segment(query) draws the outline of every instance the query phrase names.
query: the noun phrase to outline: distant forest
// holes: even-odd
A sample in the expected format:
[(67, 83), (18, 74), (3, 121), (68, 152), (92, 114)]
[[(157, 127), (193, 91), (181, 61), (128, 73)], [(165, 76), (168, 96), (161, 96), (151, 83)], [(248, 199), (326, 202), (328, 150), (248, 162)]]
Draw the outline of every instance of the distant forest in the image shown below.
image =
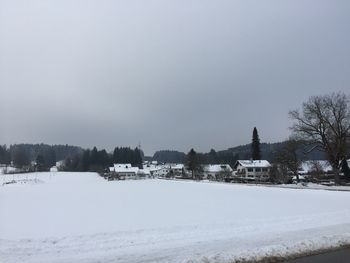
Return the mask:
[[(186, 163), (187, 153), (171, 150), (166, 150), (158, 151), (151, 157), (145, 157), (142, 151), (137, 148), (133, 149), (126, 147), (116, 147), (113, 152), (109, 153), (105, 149), (99, 150), (95, 147), (91, 150), (75, 146), (65, 145), (29, 144), (16, 144), (8, 147), (0, 145), (0, 164), (12, 164), (17, 167), (27, 167), (38, 170), (47, 170), (51, 167), (56, 165), (56, 161), (64, 161), (63, 170), (72, 171), (103, 171), (114, 163), (130, 163), (134, 166), (141, 167), (143, 160), (150, 160), (157, 161), (161, 163)], [(216, 152), (213, 148), (209, 153), (198, 153), (198, 158), (200, 163), (205, 164), (226, 163), (233, 166), (236, 161), (240, 159), (251, 159), (251, 144), (239, 146)], [(277, 152), (285, 146), (286, 142), (278, 143), (260, 143), (261, 158), (273, 162)], [(304, 160), (322, 160), (326, 159), (325, 154), (319, 150), (315, 150), (305, 155), (305, 150), (302, 145), (297, 152), (299, 159)], [(34, 168), (33, 164), (37, 165)]]
[(101, 172), (114, 163), (128, 163), (141, 168), (143, 156), (143, 152), (137, 148), (133, 149), (126, 147), (116, 147), (112, 153), (108, 153), (105, 149), (99, 150), (95, 147), (91, 150), (75, 146), (63, 145), (31, 144), (15, 144), (8, 147), (6, 145), (0, 146), (0, 164), (7, 165), (11, 164), (19, 168), (25, 168), (26, 171), (47, 171), (50, 167), (55, 166), (57, 161), (63, 161), (61, 169), (67, 171), (92, 171)]
[(186, 154), (182, 152), (171, 150), (160, 150), (162, 151), (157, 151), (153, 156), (152, 160), (155, 161), (157, 161), (161, 163), (184, 163), (186, 160)]
[(8, 147), (0, 145), (0, 164), (10, 164), (11, 162), (16, 166), (21, 167), (29, 165), (36, 160), (38, 156), (42, 156), (46, 166), (54, 166), (56, 163), (56, 161), (63, 160), (83, 153), (83, 149), (81, 147), (66, 145), (58, 145), (36, 144), (15, 144)]

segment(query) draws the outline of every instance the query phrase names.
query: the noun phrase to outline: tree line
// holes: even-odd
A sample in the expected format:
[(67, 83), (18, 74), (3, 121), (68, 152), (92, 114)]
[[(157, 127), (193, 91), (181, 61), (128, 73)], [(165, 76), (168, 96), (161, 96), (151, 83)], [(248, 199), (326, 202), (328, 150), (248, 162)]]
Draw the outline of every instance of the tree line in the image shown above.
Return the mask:
[(133, 149), (129, 147), (116, 147), (112, 153), (108, 153), (105, 149), (99, 150), (95, 147), (91, 150), (89, 149), (83, 150), (82, 154), (76, 155), (72, 157), (67, 158), (64, 163), (63, 170), (68, 171), (84, 171), (103, 172), (115, 163), (129, 163), (133, 166), (137, 167), (142, 168), (142, 158), (143, 154), (141, 150), (137, 148)]
[(57, 161), (76, 155), (81, 154), (83, 150), (79, 147), (67, 145), (58, 145), (36, 144), (15, 144), (8, 147), (5, 145), (0, 145), (0, 164), (10, 165), (11, 164), (19, 168), (27, 167), (28, 168), (35, 162), (39, 161), (40, 165), (40, 169), (44, 170), (49, 168), (55, 165)]
[(5, 145), (0, 145), (0, 164), (5, 165), (12, 165), (27, 171), (48, 171), (51, 167), (55, 166), (57, 161), (64, 161), (61, 168), (66, 171), (91, 171), (102, 172), (114, 163), (129, 163), (133, 166), (142, 167), (143, 152), (137, 148), (133, 149), (129, 147), (116, 147), (112, 153), (108, 153), (105, 149), (97, 150), (96, 146), (92, 149), (83, 149), (79, 147), (66, 145), (29, 144), (16, 144), (9, 147)]

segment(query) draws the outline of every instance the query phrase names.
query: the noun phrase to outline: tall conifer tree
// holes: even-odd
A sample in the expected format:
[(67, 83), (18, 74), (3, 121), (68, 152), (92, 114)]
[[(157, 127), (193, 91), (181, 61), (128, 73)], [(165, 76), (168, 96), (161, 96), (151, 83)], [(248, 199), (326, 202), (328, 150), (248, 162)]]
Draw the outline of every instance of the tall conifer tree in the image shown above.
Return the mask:
[(254, 127), (253, 132), (252, 140), (251, 151), (251, 158), (254, 160), (261, 160), (260, 142), (259, 136), (256, 127)]

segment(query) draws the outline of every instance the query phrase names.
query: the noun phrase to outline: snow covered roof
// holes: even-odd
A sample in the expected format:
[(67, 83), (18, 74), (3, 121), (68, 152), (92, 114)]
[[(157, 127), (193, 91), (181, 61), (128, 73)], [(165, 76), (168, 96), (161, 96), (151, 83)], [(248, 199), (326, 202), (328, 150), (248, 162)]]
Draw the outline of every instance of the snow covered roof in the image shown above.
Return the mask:
[(114, 167), (112, 167), (111, 166), (110, 171), (112, 171), (119, 173), (136, 173), (140, 170), (139, 169), (138, 167), (132, 167), (131, 164), (114, 164)]
[(308, 173), (316, 169), (316, 168), (320, 169), (325, 172), (329, 172), (333, 170), (331, 165), (330, 165), (328, 161), (324, 160), (308, 160), (310, 161), (306, 161), (302, 162), (299, 173), (304, 174)]
[(138, 172), (139, 174), (150, 175), (151, 174), (149, 169), (139, 169)]
[(215, 173), (220, 172), (225, 170), (228, 171), (232, 171), (232, 167), (231, 169), (230, 165), (226, 164), (217, 164), (213, 165), (208, 165), (204, 166), (204, 171), (207, 172)]
[(182, 164), (171, 164), (170, 167), (172, 169), (183, 169), (184, 167), (184, 165)]
[(117, 168), (129, 168), (133, 166), (129, 163), (121, 164), (123, 163), (118, 163), (114, 164), (114, 167)]
[(266, 160), (239, 160), (235, 163), (234, 168), (237, 168), (238, 165), (240, 165), (247, 168), (266, 168), (271, 167), (271, 164)]

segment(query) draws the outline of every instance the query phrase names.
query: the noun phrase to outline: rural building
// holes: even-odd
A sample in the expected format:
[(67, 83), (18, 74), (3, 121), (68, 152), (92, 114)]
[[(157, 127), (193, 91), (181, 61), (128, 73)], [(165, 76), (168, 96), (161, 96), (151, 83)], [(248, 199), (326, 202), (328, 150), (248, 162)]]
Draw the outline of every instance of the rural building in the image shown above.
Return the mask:
[(110, 167), (110, 174), (109, 178), (113, 180), (118, 179), (118, 180), (133, 179), (138, 179), (139, 168), (137, 167), (132, 167), (132, 165), (130, 164), (114, 164), (114, 166), (112, 167)]
[(232, 175), (232, 168), (227, 164), (212, 164), (210, 165), (205, 165), (203, 168), (203, 179), (214, 180), (223, 180), (228, 177), (231, 177)]
[(235, 172), (234, 173), (234, 177), (247, 181), (266, 181), (269, 179), (269, 175), (271, 167), (271, 164), (266, 160), (239, 160), (235, 163), (234, 168)]

